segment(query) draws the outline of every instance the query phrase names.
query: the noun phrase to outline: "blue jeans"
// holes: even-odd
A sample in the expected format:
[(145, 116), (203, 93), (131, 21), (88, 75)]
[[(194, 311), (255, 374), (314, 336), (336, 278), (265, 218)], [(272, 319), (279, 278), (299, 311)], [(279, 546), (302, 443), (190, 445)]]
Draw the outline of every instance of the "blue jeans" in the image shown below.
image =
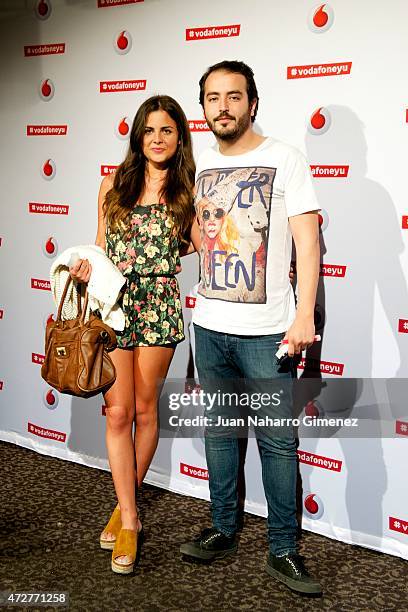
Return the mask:
[[(236, 336), (205, 329), (195, 324), (196, 364), (203, 392), (214, 392), (221, 381), (223, 392), (232, 392), (234, 387), (245, 379), (253, 389), (259, 388), (260, 379), (273, 379), (276, 386), (276, 379), (288, 379), (282, 386), (289, 390), (293, 372), (282, 371), (276, 363), (275, 354), (283, 334), (260, 336)], [(271, 553), (277, 556), (295, 552), (297, 527), (296, 512), (296, 493), (297, 461), (296, 446), (292, 428), (283, 435), (274, 435), (261, 428), (254, 427), (261, 459), (263, 484), (268, 508), (268, 538)], [(238, 526), (238, 490), (239, 452), (237, 430), (220, 429), (208, 426), (205, 433), (205, 444), (212, 512), (213, 526), (228, 536), (234, 534)], [(291, 400), (274, 409), (273, 417), (288, 418), (292, 416)], [(213, 423), (219, 415), (232, 414), (234, 409), (227, 410), (217, 403), (207, 415)], [(235, 417), (239, 409), (237, 405)]]

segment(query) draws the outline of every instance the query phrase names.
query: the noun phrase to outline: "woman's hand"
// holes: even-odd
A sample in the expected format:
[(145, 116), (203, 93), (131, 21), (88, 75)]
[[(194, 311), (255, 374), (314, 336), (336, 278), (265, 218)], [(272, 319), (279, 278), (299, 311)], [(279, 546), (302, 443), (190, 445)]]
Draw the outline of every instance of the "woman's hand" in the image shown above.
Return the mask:
[(296, 262), (292, 260), (290, 264), (290, 269), (289, 274), (290, 282), (293, 284), (295, 280), (296, 272)]
[(72, 279), (80, 283), (87, 283), (89, 280), (91, 275), (92, 269), (91, 265), (87, 259), (78, 259), (75, 263), (69, 270), (70, 275)]

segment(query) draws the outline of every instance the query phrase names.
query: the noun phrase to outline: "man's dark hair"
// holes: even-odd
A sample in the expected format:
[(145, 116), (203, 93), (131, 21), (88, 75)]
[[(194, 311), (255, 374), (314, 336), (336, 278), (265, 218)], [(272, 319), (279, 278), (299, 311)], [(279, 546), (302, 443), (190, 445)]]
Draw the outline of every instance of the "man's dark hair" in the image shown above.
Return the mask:
[(209, 67), (200, 79), (199, 84), (200, 90), (199, 101), (202, 106), (204, 106), (204, 93), (205, 83), (208, 77), (211, 73), (219, 70), (231, 73), (235, 73), (243, 75), (246, 79), (247, 85), (247, 92), (249, 103), (256, 99), (257, 103), (255, 107), (253, 116), (250, 117), (253, 123), (255, 120), (259, 103), (259, 99), (257, 89), (254, 78), (254, 72), (248, 65), (241, 61), (233, 60), (225, 60)]

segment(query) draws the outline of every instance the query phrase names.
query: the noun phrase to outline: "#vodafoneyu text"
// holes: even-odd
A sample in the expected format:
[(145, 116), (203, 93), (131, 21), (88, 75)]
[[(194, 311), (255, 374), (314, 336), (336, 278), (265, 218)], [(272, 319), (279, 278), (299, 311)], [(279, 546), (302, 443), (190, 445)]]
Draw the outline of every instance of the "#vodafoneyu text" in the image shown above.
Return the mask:
[(27, 57), (41, 56), (45, 55), (60, 54), (65, 54), (65, 43), (55, 43), (53, 44), (29, 45), (24, 46), (24, 56)]
[(315, 77), (338, 76), (350, 74), (352, 65), (352, 62), (344, 62), (340, 63), (334, 63), (310, 65), (292, 66), (287, 67), (287, 79), (294, 79)]

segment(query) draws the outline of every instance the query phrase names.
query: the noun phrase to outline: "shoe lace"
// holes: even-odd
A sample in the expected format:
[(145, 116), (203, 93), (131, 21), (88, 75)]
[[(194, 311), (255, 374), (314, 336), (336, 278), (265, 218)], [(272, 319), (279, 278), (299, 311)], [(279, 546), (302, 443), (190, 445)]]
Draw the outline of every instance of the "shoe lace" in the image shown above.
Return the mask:
[(286, 559), (287, 561), (291, 566), (293, 570), (297, 576), (306, 575), (308, 575), (307, 571), (303, 564), (302, 557), (298, 555), (294, 555), (292, 556), (287, 556)]
[(204, 535), (204, 533), (202, 539), (202, 543), (207, 544), (211, 543), (214, 540), (220, 537), (221, 534), (222, 533), (215, 530), (212, 530), (212, 531)]

